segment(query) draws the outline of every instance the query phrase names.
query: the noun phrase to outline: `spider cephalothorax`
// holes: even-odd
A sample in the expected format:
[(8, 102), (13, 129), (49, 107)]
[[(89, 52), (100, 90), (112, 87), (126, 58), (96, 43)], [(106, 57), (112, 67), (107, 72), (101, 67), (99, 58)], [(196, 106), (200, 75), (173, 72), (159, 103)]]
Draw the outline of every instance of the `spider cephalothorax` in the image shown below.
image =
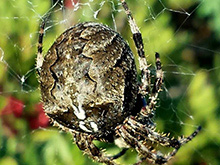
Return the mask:
[[(154, 115), (156, 100), (160, 91), (163, 80), (163, 74), (158, 52), (156, 55), (156, 78), (152, 88), (151, 75), (147, 65), (144, 53), (142, 37), (140, 32), (131, 14), (125, 1), (122, 0), (122, 4), (128, 17), (134, 41), (138, 51), (141, 74), (141, 81), (137, 81), (137, 73), (132, 52), (127, 44), (119, 34), (108, 27), (101, 24), (90, 22), (80, 23), (68, 29), (58, 37), (45, 56), (42, 55), (42, 45), (45, 22), (42, 23), (39, 38), (37, 65), (42, 98), (45, 112), (54, 124), (62, 129), (71, 133), (78, 147), (96, 161), (109, 164), (116, 164), (113, 160), (124, 154), (127, 148), (135, 148), (142, 159), (141, 161), (148, 160), (160, 164), (166, 163), (169, 159), (173, 157), (181, 146), (194, 138), (200, 130), (200, 126), (191, 136), (184, 138), (174, 139), (155, 131), (155, 125), (152, 119)], [(124, 148), (120, 153), (112, 157), (108, 157), (92, 143), (94, 139), (102, 141), (111, 142), (115, 141), (118, 146)], [(153, 143), (156, 142), (163, 146), (175, 148), (172, 152), (165, 156), (153, 151)], [(146, 94), (148, 99), (145, 100)]]

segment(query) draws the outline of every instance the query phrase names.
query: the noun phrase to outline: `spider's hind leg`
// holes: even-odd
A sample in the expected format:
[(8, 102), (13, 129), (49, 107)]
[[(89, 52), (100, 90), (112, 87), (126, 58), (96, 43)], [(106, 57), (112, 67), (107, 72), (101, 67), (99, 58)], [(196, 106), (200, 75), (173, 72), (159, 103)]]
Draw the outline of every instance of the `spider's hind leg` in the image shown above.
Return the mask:
[(155, 131), (155, 127), (150, 126), (152, 125), (143, 124), (138, 121), (133, 117), (129, 117), (127, 121), (127, 125), (125, 126), (129, 127), (130, 130), (132, 130), (138, 134), (143, 138), (141, 139), (149, 140), (152, 142), (154, 142), (159, 144), (162, 146), (176, 148), (176, 149), (181, 147), (182, 145), (187, 143), (193, 139), (199, 132), (201, 130), (201, 126), (199, 126), (190, 136), (183, 138), (185, 137), (179, 137), (178, 139), (172, 138), (169, 137), (169, 134), (165, 134), (161, 133)]
[(73, 134), (74, 141), (75, 141), (80, 150), (84, 151), (85, 155), (86, 154), (94, 160), (101, 163), (105, 163), (109, 165), (116, 165), (116, 163), (110, 158), (106, 156), (102, 150), (101, 150), (92, 142), (94, 138), (93, 135), (89, 135), (82, 133), (81, 133), (78, 132)]
[(128, 149), (129, 148), (123, 148), (119, 153), (113, 156), (112, 156), (108, 158), (112, 160), (117, 159), (125, 154)]
[(154, 150), (152, 146), (147, 146), (143, 140), (143, 138), (139, 133), (134, 131), (135, 130), (130, 129), (126, 123), (125, 123), (122, 125), (117, 127), (117, 131), (116, 131), (118, 135), (122, 137), (122, 138), (126, 143), (137, 151), (140, 156), (142, 160), (136, 164), (143, 162), (141, 161), (143, 161), (147, 160), (153, 162), (153, 163), (159, 160), (164, 163), (168, 162), (167, 161), (167, 159), (162, 155), (158, 155)]
[[(178, 151), (181, 147), (183, 145), (187, 143), (193, 139), (199, 132), (201, 129), (201, 127), (199, 127), (189, 136), (185, 138), (184, 137), (176, 139), (172, 138), (169, 138), (168, 135), (158, 133), (149, 125), (144, 125), (140, 123), (137, 119), (133, 117), (129, 117), (124, 123), (124, 124), (119, 127), (117, 127), (117, 134), (122, 137), (125, 142), (132, 147), (135, 148), (142, 158), (142, 159), (139, 163), (146, 160), (152, 161), (157, 164), (163, 164), (167, 162), (174, 156), (175, 156)], [(162, 146), (174, 148), (171, 152), (165, 155), (155, 150), (154, 147), (153, 143), (159, 144)]]

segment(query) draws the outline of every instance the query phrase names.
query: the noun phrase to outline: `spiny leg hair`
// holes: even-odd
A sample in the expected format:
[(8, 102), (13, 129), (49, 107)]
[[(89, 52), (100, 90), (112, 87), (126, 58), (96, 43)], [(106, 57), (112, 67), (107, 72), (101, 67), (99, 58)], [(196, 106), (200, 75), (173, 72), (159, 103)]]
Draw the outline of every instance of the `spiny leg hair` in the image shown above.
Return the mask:
[(149, 99), (147, 104), (146, 104), (142, 107), (141, 114), (146, 117), (149, 117), (149, 113), (150, 115), (154, 114), (153, 110), (155, 109), (154, 107), (156, 104), (156, 100), (158, 96), (158, 92), (162, 89), (161, 88), (163, 81), (163, 74), (160, 60), (159, 53), (155, 53), (156, 63), (156, 79), (152, 90), (151, 87), (151, 82), (150, 71), (148, 68), (147, 61), (145, 57), (143, 40), (139, 29), (125, 0), (121, 0), (122, 5), (128, 18), (128, 20), (132, 34), (133, 34), (133, 38), (139, 57), (138, 57), (140, 69), (141, 71), (141, 81), (139, 93), (142, 95), (143, 102), (147, 102), (145, 101), (145, 97), (148, 93)]
[(133, 39), (138, 53), (138, 57), (139, 65), (141, 72), (141, 80), (140, 89), (139, 93), (144, 97), (148, 92), (150, 89), (150, 71), (148, 68), (147, 61), (145, 57), (144, 46), (142, 36), (140, 31), (136, 23), (128, 6), (125, 0), (121, 0), (121, 2), (127, 16), (131, 31), (133, 35)]
[[(150, 160), (157, 164), (163, 164), (169, 161), (172, 157), (176, 155), (181, 146), (187, 143), (193, 139), (199, 132), (201, 129), (200, 125), (190, 136), (189, 136), (185, 138), (184, 137), (178, 138), (178, 140), (173, 138), (171, 139), (165, 134), (161, 135), (145, 125), (145, 126), (140, 123), (134, 120), (136, 119), (131, 117), (126, 120), (122, 126), (118, 127), (116, 132), (124, 139), (124, 141), (132, 147), (136, 148), (136, 149), (141, 156), (142, 158), (141, 162), (147, 160), (145, 159)], [(155, 142), (163, 146), (171, 147), (175, 149), (171, 152), (166, 155), (164, 155), (160, 153), (155, 152), (153, 146), (150, 146), (146, 143), (149, 139), (151, 143)]]
[(163, 74), (160, 58), (159, 53), (157, 53), (155, 54), (156, 64), (156, 78), (153, 85), (153, 89), (150, 91), (148, 101), (145, 106), (142, 107), (141, 111), (141, 115), (148, 118), (154, 116), (154, 112), (157, 101), (158, 96), (159, 92), (163, 89), (161, 89), (163, 82)]
[(74, 141), (75, 141), (80, 150), (84, 151), (85, 155), (86, 154), (94, 160), (101, 163), (105, 163), (109, 165), (116, 165), (112, 158), (105, 156), (104, 152), (100, 149), (92, 142), (94, 138), (93, 135), (89, 135), (82, 133), (75, 133), (77, 134), (73, 134)]
[(173, 137), (174, 138), (170, 138), (169, 135), (170, 134), (161, 134), (155, 131), (155, 127), (153, 127), (150, 125), (146, 125), (139, 123), (141, 122), (136, 121), (135, 117), (132, 117), (132, 116), (127, 119), (127, 124), (126, 126), (138, 134), (143, 137), (143, 139), (147, 140), (148, 138), (151, 142), (155, 142), (158, 143), (163, 146), (175, 148), (178, 148), (190, 141), (196, 136), (201, 129), (200, 125), (193, 133), (193, 134), (188, 137), (184, 138), (183, 136), (178, 138), (178, 140)]

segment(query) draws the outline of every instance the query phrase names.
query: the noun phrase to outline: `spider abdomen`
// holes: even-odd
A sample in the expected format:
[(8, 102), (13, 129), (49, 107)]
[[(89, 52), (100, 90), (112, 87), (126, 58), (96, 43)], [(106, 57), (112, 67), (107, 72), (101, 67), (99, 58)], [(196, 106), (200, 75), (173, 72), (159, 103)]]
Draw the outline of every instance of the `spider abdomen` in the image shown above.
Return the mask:
[(40, 83), (42, 98), (44, 105), (44, 109), (49, 117), (63, 126), (78, 131), (93, 134), (97, 137), (101, 137), (108, 136), (114, 132), (115, 127), (123, 122), (125, 118), (136, 111), (137, 97), (138, 90), (137, 75), (136, 69), (132, 52), (127, 44), (118, 33), (107, 27), (97, 23), (88, 22), (78, 24), (70, 28), (60, 35), (50, 49), (44, 59), (40, 75)]

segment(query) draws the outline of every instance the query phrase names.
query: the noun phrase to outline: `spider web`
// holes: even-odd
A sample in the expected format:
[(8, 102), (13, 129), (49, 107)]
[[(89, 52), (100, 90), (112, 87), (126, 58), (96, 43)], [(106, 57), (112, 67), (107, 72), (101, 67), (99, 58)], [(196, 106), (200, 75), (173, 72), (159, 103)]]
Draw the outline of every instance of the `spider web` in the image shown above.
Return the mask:
[[(36, 76), (35, 64), (37, 41), (39, 25), (45, 15), (49, 15), (46, 24), (44, 42), (44, 54), (60, 34), (69, 27), (77, 23), (87, 21), (93, 21), (106, 24), (119, 33), (127, 40), (133, 52), (137, 55), (128, 23), (124, 12), (119, 1), (115, 0), (67, 0), (58, 2), (38, 0), (27, 1), (21, 0), (11, 0), (7, 2), (0, 2), (0, 86), (0, 119), (1, 123), (0, 132), (0, 147), (1, 151), (0, 158), (0, 163), (16, 162), (20, 164), (33, 164), (37, 163), (52, 164), (95, 164), (83, 156), (76, 146), (72, 144), (70, 135), (60, 132), (55, 128), (47, 127), (47, 121), (42, 122), (40, 100), (40, 93)], [(157, 129), (163, 132), (170, 132), (171, 136), (190, 135), (200, 124), (203, 128), (202, 132), (191, 142), (181, 148), (171, 164), (216, 164), (220, 159), (218, 152), (220, 146), (219, 122), (219, 108), (218, 99), (220, 94), (218, 85), (220, 80), (219, 56), (220, 52), (218, 47), (220, 39), (220, 33), (215, 18), (219, 4), (217, 0), (211, 4), (206, 0), (201, 1), (161, 0), (126, 0), (141, 31), (143, 37), (147, 59), (154, 73), (154, 52), (160, 52), (165, 78), (163, 92), (161, 92), (155, 119)], [(130, 164), (136, 161), (135, 152), (129, 150), (128, 154), (118, 160), (123, 164)], [(119, 150), (113, 146), (108, 145), (110, 152), (116, 152)], [(105, 144), (98, 144), (104, 147)]]

